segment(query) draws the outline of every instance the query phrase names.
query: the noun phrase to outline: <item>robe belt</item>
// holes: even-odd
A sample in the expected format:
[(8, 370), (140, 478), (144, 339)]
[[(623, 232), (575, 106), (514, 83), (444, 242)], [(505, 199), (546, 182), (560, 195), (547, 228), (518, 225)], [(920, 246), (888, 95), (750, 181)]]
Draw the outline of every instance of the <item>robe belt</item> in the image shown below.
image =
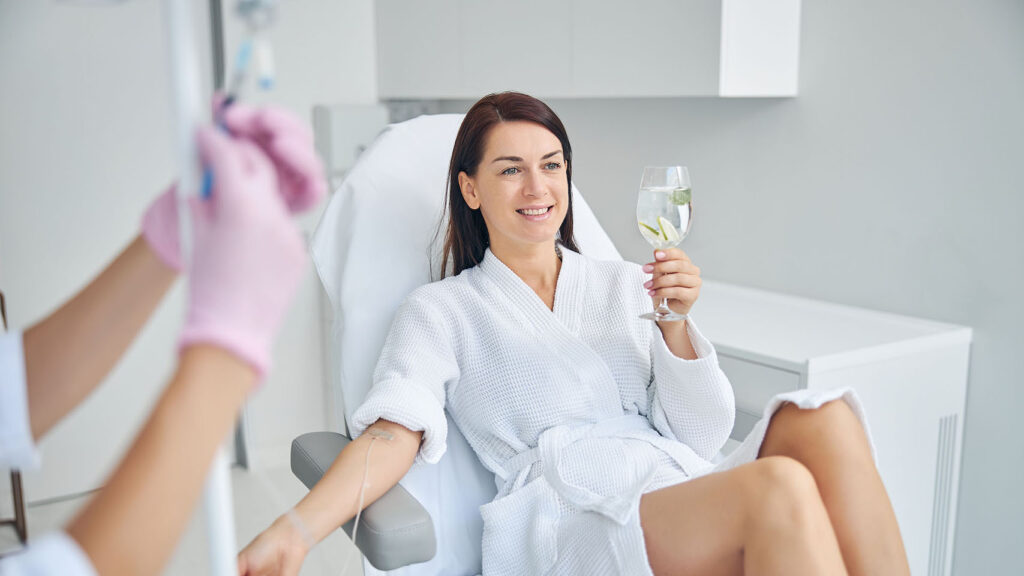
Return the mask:
[[(506, 461), (497, 475), (506, 483), (518, 477), (520, 473), (538, 463), (542, 466), (542, 474), (552, 488), (567, 501), (584, 510), (600, 513), (623, 525), (629, 520), (633, 505), (633, 495), (601, 495), (585, 488), (567, 483), (562, 479), (559, 468), (562, 452), (574, 443), (584, 439), (601, 438), (618, 438), (650, 441), (657, 433), (644, 415), (625, 415), (586, 425), (563, 425), (546, 429), (539, 437), (538, 446), (524, 451)], [(641, 484), (646, 487), (657, 470), (652, 466)]]

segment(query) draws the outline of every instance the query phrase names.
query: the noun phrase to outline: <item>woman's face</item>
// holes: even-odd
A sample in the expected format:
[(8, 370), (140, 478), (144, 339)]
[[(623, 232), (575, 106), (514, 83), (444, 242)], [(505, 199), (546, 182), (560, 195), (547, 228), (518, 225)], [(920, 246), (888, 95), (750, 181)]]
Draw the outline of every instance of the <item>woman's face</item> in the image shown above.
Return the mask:
[(529, 244), (548, 243), (553, 240), (567, 213), (569, 191), (561, 142), (555, 135), (541, 125), (524, 120), (498, 123), (491, 129), (486, 139), (482, 160), (474, 176), (470, 177), (464, 172), (459, 173), (459, 182), (463, 197), (471, 209), (480, 209), (486, 223), (492, 249), (496, 246), (520, 247)]

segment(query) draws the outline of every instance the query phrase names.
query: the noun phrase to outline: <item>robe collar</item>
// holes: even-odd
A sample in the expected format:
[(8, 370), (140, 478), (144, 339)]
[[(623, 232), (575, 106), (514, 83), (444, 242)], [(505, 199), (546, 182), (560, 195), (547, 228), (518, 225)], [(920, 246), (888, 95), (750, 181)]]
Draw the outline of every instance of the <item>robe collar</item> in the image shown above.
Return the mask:
[(518, 327), (530, 329), (550, 348), (565, 368), (570, 379), (558, 385), (564, 386), (582, 386), (593, 391), (593, 414), (608, 417), (622, 415), (622, 406), (616, 381), (605, 361), (583, 338), (581, 329), (584, 318), (592, 318), (601, 311), (592, 310), (592, 304), (586, 301), (586, 288), (588, 259), (571, 250), (561, 245), (563, 258), (556, 285), (553, 310), (549, 310), (540, 297), (520, 278), (488, 249), (481, 263), (477, 265), (478, 273), (492, 285), (491, 298), (501, 300), (492, 304), (494, 311), (505, 316)]
[(541, 298), (513, 271), (487, 248), (483, 259), (478, 267), (482, 272), (499, 286), (513, 305), (542, 322), (549, 322), (553, 314), (571, 333), (577, 333), (580, 315), (583, 304), (581, 300), (583, 284), (582, 280), (585, 261), (579, 254), (561, 245), (562, 263), (556, 282), (553, 309), (549, 310)]

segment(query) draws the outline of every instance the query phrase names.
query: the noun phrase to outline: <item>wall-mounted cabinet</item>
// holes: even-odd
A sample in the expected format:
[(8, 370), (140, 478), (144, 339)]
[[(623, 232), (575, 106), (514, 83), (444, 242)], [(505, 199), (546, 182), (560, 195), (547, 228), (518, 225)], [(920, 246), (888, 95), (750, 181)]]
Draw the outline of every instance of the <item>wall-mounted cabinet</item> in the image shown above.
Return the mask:
[(399, 0), (376, 0), (379, 98), (384, 99), (475, 99), (491, 91), (518, 90), (544, 98), (725, 96), (729, 97), (781, 97), (797, 95), (799, 54), (800, 0)]

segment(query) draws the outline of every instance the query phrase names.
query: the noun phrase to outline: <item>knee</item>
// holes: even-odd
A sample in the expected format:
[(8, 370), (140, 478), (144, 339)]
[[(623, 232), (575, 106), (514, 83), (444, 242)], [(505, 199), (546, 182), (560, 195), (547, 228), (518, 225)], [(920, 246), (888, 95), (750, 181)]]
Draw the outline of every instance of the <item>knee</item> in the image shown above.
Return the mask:
[(825, 444), (824, 448), (836, 455), (845, 458), (861, 457), (870, 459), (870, 452), (867, 435), (859, 419), (850, 406), (844, 400), (833, 400), (814, 410), (810, 410), (808, 415), (813, 421), (811, 438), (816, 438)]
[(751, 492), (753, 499), (750, 508), (754, 525), (761, 527), (769, 526), (774, 529), (797, 528), (801, 526), (807, 526), (812, 518), (825, 508), (814, 478), (809, 469), (797, 460), (788, 457), (774, 456), (758, 460), (755, 474), (750, 479), (754, 485)]
[(787, 404), (779, 409), (773, 417), (769, 429), (768, 439), (783, 447), (788, 447), (787, 452), (791, 453), (798, 448), (817, 443), (835, 448), (839, 445), (854, 443), (866, 443), (866, 435), (856, 415), (844, 400), (834, 400), (814, 409), (802, 409), (793, 404)]
[(829, 424), (831, 428), (860, 428), (860, 421), (848, 403), (844, 400), (840, 399), (836, 399), (828, 402), (816, 409), (807, 411), (814, 417)]
[(758, 460), (757, 472), (753, 478), (762, 494), (766, 496), (771, 495), (781, 497), (799, 498), (803, 494), (812, 491), (816, 493), (817, 489), (813, 476), (807, 467), (793, 458), (781, 456), (773, 456)]
[(802, 408), (795, 404), (786, 402), (776, 411), (772, 418), (773, 423), (789, 428), (798, 427), (809, 427), (820, 428), (824, 425), (858, 423), (857, 419), (852, 410), (845, 401), (839, 399), (827, 402), (816, 408)]

